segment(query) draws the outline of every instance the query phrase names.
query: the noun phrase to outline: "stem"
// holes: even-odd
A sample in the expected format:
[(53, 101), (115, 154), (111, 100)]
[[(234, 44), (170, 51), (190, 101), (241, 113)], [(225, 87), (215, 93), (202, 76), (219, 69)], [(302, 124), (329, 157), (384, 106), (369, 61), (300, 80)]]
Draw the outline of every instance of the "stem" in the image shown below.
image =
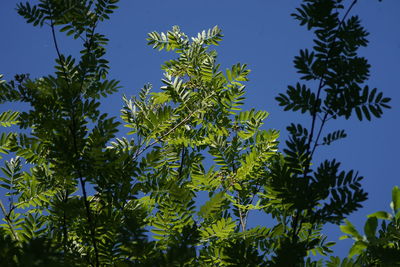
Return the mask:
[[(86, 31), (86, 38), (85, 43), (88, 43), (87, 50), (89, 55), (91, 50), (90, 50), (93, 43), (92, 39), (94, 35), (94, 32), (97, 26), (97, 22), (99, 21), (96, 21), (93, 25), (91, 29), (91, 34), (89, 38)], [(84, 81), (86, 77), (87, 71), (86, 65), (83, 65), (86, 67), (83, 70), (83, 74), (81, 80), (79, 94), (82, 92)]]
[(186, 156), (185, 149), (184, 145), (182, 145), (181, 156), (181, 160), (179, 169), (178, 174), (178, 181), (180, 181), (182, 179), (183, 167), (185, 156)]
[(134, 156), (132, 160), (136, 160), (139, 156), (149, 148), (151, 147), (157, 143), (162, 141), (162, 139), (170, 134), (176, 129), (186, 122), (187, 121), (193, 116), (196, 111), (192, 111), (188, 116), (178, 123), (173, 127), (161, 136), (156, 138), (155, 140), (137, 152)]
[(64, 61), (61, 55), (60, 48), (59, 50), (58, 42), (56, 37), (54, 23), (52, 18), (52, 14), (50, 14), (51, 18), (50, 19), (51, 24), (50, 24), (52, 35), (53, 41), (58, 58), (61, 64), (63, 71), (65, 81), (66, 80), (68, 87), (70, 87), (69, 84), (69, 82), (67, 78), (67, 74)]
[(293, 231), (292, 236), (292, 241), (294, 242), (297, 238), (296, 239), (297, 235), (297, 232), (298, 222), (300, 215), (302, 211), (303, 210), (297, 210), (295, 211), (296, 213), (292, 222), (292, 227)]
[(9, 217), (9, 212), (8, 214), (1, 200), (0, 198), (0, 206), (2, 211), (4, 215), (4, 217), (11, 230), (13, 236), (15, 240), (19, 241), (19, 238), (15, 231), (14, 226), (13, 226), (11, 221)]
[(90, 228), (91, 236), (92, 241), (95, 252), (96, 264), (96, 266), (99, 266), (98, 251), (96, 239), (95, 234), (95, 227), (93, 222), (92, 217), (90, 206), (90, 204), (87, 198), (87, 194), (85, 186), (85, 182), (82, 177), (80, 174), (79, 180), (81, 185), (84, 201), (88, 223)]
[(324, 126), (327, 121), (327, 119), (328, 113), (326, 112), (323, 118), (321, 123), (320, 128), (317, 135), (313, 148), (311, 152), (310, 158), (312, 158), (313, 155), (315, 151), (317, 146), (318, 146), (318, 142), (322, 132), (322, 130)]
[[(66, 209), (64, 207), (63, 212), (63, 244), (65, 253), (64, 256), (65, 256), (67, 250), (68, 236), (67, 219)], [(64, 199), (64, 203), (65, 207), (68, 201), (69, 194), (68, 189), (66, 189)]]
[[(256, 193), (254, 193), (251, 199), (250, 204), (252, 204), (255, 198), (256, 194), (260, 191), (261, 187), (261, 186), (259, 183), (257, 187)], [(244, 218), (244, 224), (247, 225), (248, 217), (250, 210), (249, 208), (245, 213)]]
[[(94, 226), (90, 209), (90, 205), (88, 200), (85, 185), (82, 174), (80, 169), (78, 165), (76, 169), (77, 170), (81, 187), (82, 189), (85, 206), (86, 210), (86, 214), (89, 226), (92, 241), (95, 253), (95, 259), (96, 263), (95, 266), (98, 267), (99, 265), (99, 256), (96, 239), (95, 234), (95, 226)], [(59, 60), (63, 70), (64, 78), (66, 80), (68, 87), (71, 87), (67, 78), (67, 73), (64, 62), (62, 58), (55, 32), (54, 22), (52, 12), (50, 15), (50, 25), (52, 33), (53, 41)], [(78, 154), (78, 150), (76, 136), (76, 130), (75, 113), (73, 108), (71, 112), (72, 125), (71, 134), (73, 137), (73, 144), (75, 152), (75, 155), (79, 157)], [(49, 6), (51, 6), (51, 2), (47, 2)], [(66, 218), (66, 215), (64, 211), (64, 218)], [(64, 232), (68, 232), (65, 227)], [(84, 77), (81, 79), (84, 80)], [(74, 105), (71, 106), (74, 107)], [(85, 74), (86, 76), (86, 71)], [(83, 85), (83, 80), (82, 83)]]
[[(55, 49), (63, 71), (65, 82), (66, 80), (66, 82), (69, 89), (70, 85), (67, 76), (67, 72), (66, 70), (64, 61), (61, 55), (60, 49), (59, 48), (54, 26), (53, 15), (51, 11), (53, 9), (50, 9), (51, 14), (50, 15), (50, 26), (52, 34), (52, 37)], [(64, 252), (66, 255), (67, 251), (68, 233), (67, 218), (66, 207), (65, 209), (64, 207), (63, 214), (63, 244), (65, 252)], [(65, 206), (67, 205), (68, 199), (68, 189), (66, 189), (63, 203), (64, 202)], [(48, 3), (50, 5), (51, 5), (49, 1)]]
[[(246, 230), (246, 222), (242, 210), (238, 205), (239, 218), (240, 223), (242, 230), (242, 232), (245, 232)], [(237, 174), (236, 171), (237, 171), (235, 163), (235, 158), (232, 162), (232, 172), (235, 176)], [(239, 206), (240, 204), (241, 206), (240, 199), (239, 190), (238, 192), (237, 190), (237, 202)], [(237, 129), (235, 129), (235, 135), (233, 138), (233, 139), (237, 138), (238, 134), (237, 133)], [(232, 184), (234, 184), (234, 181), (232, 181)]]
[[(315, 126), (317, 115), (317, 105), (320, 100), (321, 91), (326, 84), (325, 81), (326, 77), (326, 71), (320, 76), (317, 92), (316, 100), (313, 106), (312, 111), (312, 120), (310, 133), (307, 144), (307, 154), (310, 154), (309, 160), (311, 161), (313, 155), (317, 146), (317, 142), (320, 137), (323, 128), (326, 122), (327, 118), (327, 111), (325, 114), (320, 126), (317, 136), (317, 138), (312, 149), (311, 148), (311, 144), (314, 136)], [(325, 69), (328, 70), (328, 63), (332, 53), (333, 48), (336, 42), (336, 39), (340, 29), (351, 10), (354, 7), (358, 0), (353, 0), (353, 1), (345, 13), (343, 17), (339, 23), (333, 41), (325, 58)], [(302, 210), (296, 210), (296, 214), (293, 220), (292, 226), (293, 230), (293, 234), (292, 239), (294, 241), (296, 237), (298, 224), (299, 220), (299, 216), (301, 215)], [(303, 174), (304, 178), (305, 179), (310, 169), (310, 164), (306, 164)]]
[[(240, 225), (241, 223), (242, 232), (245, 232), (246, 230), (246, 221), (242, 212), (241, 208), (239, 206), (238, 209), (239, 213)], [(238, 195), (237, 200), (240, 206), (240, 199)]]
[[(325, 85), (325, 78), (326, 72), (323, 72), (321, 76), (319, 81), (319, 85), (317, 91), (317, 95), (315, 103), (313, 107), (312, 116), (312, 121), (310, 134), (309, 136), (307, 148), (307, 152), (310, 153), (310, 147), (313, 137), (315, 128), (315, 124), (317, 113), (317, 103), (319, 102), (322, 89)], [(358, 0), (353, 0), (352, 4), (351, 4), (340, 22), (339, 22), (337, 31), (336, 32), (334, 39), (332, 43), (325, 59), (325, 67), (327, 70), (328, 66), (329, 58), (330, 58), (333, 48), (336, 42), (336, 37), (346, 18)], [(314, 146), (313, 150), (314, 152), (315, 148)], [(305, 170), (308, 170), (308, 166), (307, 169)]]
[[(90, 208), (90, 204), (88, 200), (85, 184), (86, 184), (84, 180), (79, 165), (77, 168), (80, 183), (84, 200), (85, 208), (91, 235), (91, 237), (95, 254), (95, 265), (96, 267), (100, 266), (99, 259), (99, 254), (97, 246), (96, 235), (96, 226), (94, 221), (92, 217), (92, 213)], [(74, 129), (73, 140), (75, 152), (78, 157), (78, 149), (76, 137), (76, 132), (75, 109), (75, 105), (72, 105), (71, 116), (72, 114), (72, 124), (73, 122), (72, 128)], [(90, 50), (93, 43), (92, 39), (97, 25), (97, 20), (93, 25), (91, 29), (91, 33), (90, 37), (86, 36), (86, 41), (90, 43), (87, 48), (89, 55), (91, 50)], [(80, 99), (83, 86), (86, 76), (87, 72), (87, 68), (85, 67), (82, 74), (78, 99)]]
[(95, 229), (96, 228), (93, 222), (92, 216), (90, 208), (90, 204), (88, 200), (85, 184), (81, 170), (79, 164), (79, 160), (80, 156), (78, 152), (79, 150), (77, 145), (76, 130), (76, 123), (74, 113), (72, 113), (72, 125), (73, 133), (72, 131), (73, 139), (73, 144), (75, 152), (76, 157), (78, 157), (76, 169), (80, 183), (82, 191), (85, 206), (87, 219), (88, 221), (92, 242), (95, 254), (96, 267), (100, 266), (99, 263), (99, 255), (97, 245)]

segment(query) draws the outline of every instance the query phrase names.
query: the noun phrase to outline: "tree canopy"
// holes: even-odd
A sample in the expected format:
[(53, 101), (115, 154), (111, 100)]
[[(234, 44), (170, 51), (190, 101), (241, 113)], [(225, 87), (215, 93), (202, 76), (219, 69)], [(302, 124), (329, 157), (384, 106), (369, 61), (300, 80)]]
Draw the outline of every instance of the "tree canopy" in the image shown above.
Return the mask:
[[(214, 49), (224, 38), (218, 25), (189, 38), (177, 25), (167, 32), (152, 32), (148, 34), (148, 45), (155, 49), (169, 51), (173, 56), (163, 64), (162, 88), (153, 89), (151, 84), (144, 85), (137, 97), (124, 96), (120, 120), (100, 111), (104, 98), (120, 89), (118, 81), (109, 77), (109, 63), (106, 56), (107, 37), (98, 31), (98, 25), (107, 21), (117, 8), (119, 0), (40, 0), (37, 4), (19, 3), (16, 11), (35, 27), (50, 27), (57, 56), (54, 73), (38, 78), (32, 78), (27, 74), (16, 75), (13, 80), (0, 80), (0, 102), (25, 102), (30, 107), (26, 110), (11, 110), (0, 113), (0, 126), (18, 130), (2, 131), (0, 139), (0, 153), (6, 154), (0, 184), (6, 194), (0, 201), (3, 219), (0, 231), (0, 258), (2, 266), (291, 266), (384, 266), (399, 264), (398, 222), (400, 202), (400, 190), (395, 186), (392, 198), (392, 214), (381, 211), (368, 216), (363, 237), (345, 217), (360, 208), (367, 195), (362, 186), (363, 176), (354, 170), (343, 171), (337, 159), (315, 159), (314, 153), (318, 147), (330, 145), (348, 135), (342, 128), (323, 136), (322, 131), (329, 121), (340, 119), (371, 120), (382, 116), (390, 101), (382, 92), (365, 84), (369, 76), (368, 60), (358, 54), (359, 48), (367, 46), (368, 32), (362, 26), (359, 17), (349, 14), (357, 0), (345, 8), (342, 0), (304, 0), (291, 16), (314, 34), (314, 47), (301, 50), (294, 60), (294, 66), (301, 79), (275, 98), (285, 111), (300, 112), (310, 118), (311, 126), (293, 123), (288, 126), (289, 138), (282, 142), (283, 149), (278, 149), (279, 131), (263, 129), (269, 112), (254, 109), (243, 110), (249, 71), (246, 64), (238, 63), (223, 70)], [(335, 243), (329, 241), (322, 228), (326, 223), (340, 224), (344, 233), (355, 240), (347, 258), (333, 257), (331, 248)], [(58, 44), (57, 31), (70, 36), (82, 45), (79, 58), (61, 52)], [(272, 218), (271, 224), (248, 225), (249, 213), (256, 210)], [(127, 136), (118, 136), (121, 126), (129, 128)], [(377, 236), (378, 219), (384, 220)], [(323, 255), (319, 260), (311, 255)]]

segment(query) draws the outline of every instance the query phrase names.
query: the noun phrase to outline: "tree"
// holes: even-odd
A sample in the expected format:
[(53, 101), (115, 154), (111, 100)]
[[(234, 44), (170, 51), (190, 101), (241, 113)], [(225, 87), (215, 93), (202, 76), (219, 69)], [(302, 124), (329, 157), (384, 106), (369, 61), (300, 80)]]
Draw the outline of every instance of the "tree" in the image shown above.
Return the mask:
[[(220, 29), (215, 27), (190, 38), (176, 26), (166, 33), (149, 32), (148, 42), (153, 48), (174, 52), (176, 57), (164, 63), (163, 87), (154, 92), (150, 83), (144, 86), (137, 97), (125, 97), (121, 118), (124, 126), (130, 129), (127, 137), (116, 137), (120, 124), (117, 119), (100, 112), (100, 99), (119, 90), (118, 81), (109, 79), (105, 48), (109, 39), (97, 31), (98, 24), (108, 19), (117, 7), (117, 0), (73, 1), (40, 0), (38, 5), (17, 4), (18, 13), (35, 26), (51, 27), (57, 58), (54, 74), (34, 79), (25, 74), (15, 76), (14, 80), (0, 82), (0, 103), (18, 101), (29, 103), (30, 111), (4, 111), (0, 116), (1, 126), (17, 125), (22, 130), (1, 133), (0, 152), (14, 156), (5, 162), (0, 186), (7, 191), (8, 204), (0, 203), (4, 218), (0, 234), (1, 241), (0, 258), (5, 266), (239, 266), (321, 266), (324, 261), (313, 261), (308, 253), (330, 254), (332, 244), (321, 231), (323, 225), (329, 222), (339, 224), (349, 214), (359, 208), (368, 195), (362, 190), (359, 173), (339, 171), (339, 161), (328, 159), (315, 168), (311, 165), (316, 148), (345, 137), (345, 130), (338, 130), (322, 138), (321, 133), (327, 121), (341, 117), (349, 119), (354, 111), (358, 118), (380, 117), (390, 101), (375, 89), (361, 86), (369, 76), (367, 60), (356, 54), (358, 48), (367, 44), (367, 32), (361, 27), (358, 17), (347, 17), (356, 0), (345, 12), (341, 0), (306, 1), (292, 16), (316, 33), (314, 50), (301, 50), (294, 63), (303, 80), (320, 83), (314, 92), (301, 82), (278, 96), (277, 100), (285, 109), (310, 114), (311, 129), (294, 123), (287, 128), (291, 135), (282, 154), (278, 149), (278, 131), (260, 129), (268, 115), (265, 111), (241, 110), (249, 68), (240, 62), (223, 72), (217, 62), (217, 53), (210, 48), (219, 44), (223, 37)], [(56, 33), (58, 29), (82, 43), (80, 59), (65, 55), (60, 51)], [(247, 220), (251, 210), (261, 210), (273, 217), (275, 225), (248, 227)], [(210, 197), (203, 205), (198, 202), (201, 191)], [(341, 260), (331, 257), (330, 266), (339, 266)]]
[[(340, 163), (336, 159), (323, 161), (316, 169), (312, 168), (313, 157), (317, 147), (325, 145), (346, 137), (345, 130), (337, 130), (322, 137), (321, 133), (328, 120), (341, 118), (350, 119), (354, 112), (359, 120), (365, 119), (370, 120), (374, 117), (381, 117), (384, 108), (391, 108), (388, 104), (390, 100), (375, 88), (371, 90), (365, 83), (369, 76), (369, 65), (367, 59), (357, 55), (357, 50), (368, 43), (366, 38), (368, 34), (361, 25), (358, 16), (348, 17), (357, 0), (353, 1), (341, 16), (340, 10), (344, 10), (343, 1), (314, 1), (310, 0), (301, 5), (292, 16), (309, 29), (314, 31), (315, 36), (313, 49), (300, 50), (300, 54), (294, 58), (294, 65), (302, 80), (317, 85), (316, 89), (312, 90), (303, 82), (288, 87), (286, 93), (279, 94), (276, 99), (285, 110), (299, 111), (311, 115), (311, 128), (298, 124), (291, 124), (287, 129), (291, 135), (286, 143), (287, 148), (283, 150), (285, 155), (283, 160), (272, 169), (273, 176), (270, 182), (274, 193), (269, 202), (276, 199), (277, 204), (287, 205), (289, 212), (277, 212), (286, 225), (290, 225), (287, 229), (281, 253), (293, 255), (297, 253), (298, 257), (281, 257), (278, 262), (288, 266), (295, 265), (310, 249), (314, 249), (315, 244), (326, 237), (320, 236), (321, 226), (327, 223), (339, 224), (348, 215), (358, 209), (367, 197), (361, 186), (362, 176), (352, 170), (348, 172), (340, 171)], [(280, 214), (290, 214), (289, 218)], [(323, 251), (318, 250), (324, 254), (330, 250)], [(315, 238), (310, 242), (310, 236)]]

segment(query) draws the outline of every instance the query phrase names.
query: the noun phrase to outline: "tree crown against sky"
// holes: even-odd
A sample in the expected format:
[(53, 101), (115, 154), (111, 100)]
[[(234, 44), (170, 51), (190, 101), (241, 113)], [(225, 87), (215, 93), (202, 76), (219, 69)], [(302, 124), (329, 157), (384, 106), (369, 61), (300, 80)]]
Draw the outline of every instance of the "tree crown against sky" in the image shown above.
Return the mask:
[[(12, 133), (2, 135), (3, 149), (19, 156), (6, 162), (3, 187), (8, 190), (8, 208), (2, 204), (5, 222), (2, 235), (6, 248), (4, 258), (16, 254), (13, 260), (23, 265), (25, 259), (72, 265), (138, 264), (147, 265), (238, 265), (242, 266), (304, 264), (314, 266), (321, 264), (306, 257), (308, 253), (329, 254), (331, 245), (321, 231), (321, 226), (328, 222), (339, 223), (349, 214), (357, 209), (366, 197), (360, 182), (362, 178), (358, 173), (341, 171), (337, 160), (326, 161), (316, 168), (311, 166), (315, 149), (347, 136), (342, 129), (322, 137), (321, 131), (328, 120), (355, 115), (358, 119), (380, 117), (389, 100), (376, 90), (363, 85), (369, 74), (367, 61), (356, 54), (358, 47), (367, 45), (366, 34), (357, 17), (350, 17), (339, 1), (308, 1), (293, 15), (301, 24), (315, 30), (317, 39), (313, 50), (302, 50), (295, 60), (295, 67), (305, 81), (318, 80), (317, 90), (312, 91), (302, 80), (277, 97), (278, 102), (287, 110), (300, 111), (311, 116), (311, 129), (296, 123), (287, 127), (290, 134), (282, 154), (277, 152), (277, 131), (260, 129), (268, 113), (254, 110), (240, 111), (249, 70), (245, 64), (236, 64), (226, 71), (220, 71), (216, 53), (208, 47), (218, 44), (222, 37), (220, 29), (215, 27), (190, 39), (177, 26), (165, 34), (154, 32), (149, 34), (149, 44), (160, 49), (173, 50), (178, 56), (163, 65), (164, 76), (161, 91), (151, 92), (151, 86), (145, 85), (137, 98), (125, 98), (122, 119), (133, 137), (114, 139), (119, 123), (99, 110), (99, 99), (118, 90), (118, 81), (108, 79), (108, 63), (104, 56), (107, 38), (96, 30), (99, 22), (108, 19), (116, 1), (43, 1), (39, 7), (22, 4), (17, 9), (33, 25), (47, 25), (54, 30), (58, 27), (83, 43), (82, 56), (77, 59), (61, 54), (54, 31), (53, 36), (58, 57), (55, 74), (37, 79), (24, 75), (16, 76), (14, 81), (2, 82), (2, 101), (22, 101), (30, 104), (31, 110), (27, 112), (6, 112), (2, 114), (4, 127), (13, 124), (32, 129), (32, 134)], [(251, 210), (261, 210), (276, 219), (271, 226), (248, 227), (247, 219)], [(209, 198), (204, 205), (196, 206), (196, 197), (199, 192), (208, 192)], [(203, 161), (208, 154), (216, 165), (210, 168)], [(21, 169), (24, 162), (35, 165), (28, 172)], [(36, 254), (38, 248), (47, 250), (46, 258)], [(338, 260), (331, 258), (331, 265)]]

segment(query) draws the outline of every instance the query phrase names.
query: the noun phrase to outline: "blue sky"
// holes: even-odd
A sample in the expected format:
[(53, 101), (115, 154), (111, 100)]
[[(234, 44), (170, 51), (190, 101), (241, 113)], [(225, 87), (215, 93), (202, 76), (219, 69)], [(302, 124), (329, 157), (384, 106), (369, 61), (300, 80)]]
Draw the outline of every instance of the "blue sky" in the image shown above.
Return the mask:
[[(227, 68), (238, 62), (246, 63), (252, 71), (247, 86), (247, 99), (245, 107), (267, 110), (270, 114), (264, 127), (282, 130), (280, 141), (286, 138), (285, 127), (292, 122), (303, 122), (308, 127), (311, 122), (308, 116), (282, 110), (274, 99), (280, 92), (284, 92), (288, 84), (294, 84), (299, 80), (292, 63), (293, 58), (301, 48), (312, 47), (312, 35), (299, 25), (290, 15), (301, 1), (297, 0), (278, 1), (274, 0), (213, 0), (196, 1), (180, 0), (154, 0), (152, 1), (123, 1), (111, 20), (101, 25), (98, 29), (107, 35), (111, 41), (108, 47), (108, 58), (111, 63), (110, 77), (121, 81), (122, 89), (104, 102), (104, 110), (117, 117), (122, 106), (121, 94), (135, 95), (145, 83), (151, 83), (158, 89), (162, 75), (160, 64), (174, 56), (172, 53), (161, 53), (146, 45), (145, 37), (149, 31), (167, 31), (174, 25), (179, 25), (183, 31), (190, 35), (217, 25), (221, 27), (225, 36), (223, 41), (217, 49), (222, 67)], [(369, 194), (369, 199), (364, 203), (364, 207), (349, 217), (361, 230), (366, 214), (389, 208), (391, 189), (394, 185), (400, 185), (397, 167), (400, 162), (399, 114), (400, 88), (400, 15), (400, 0), (384, 0), (381, 4), (377, 0), (359, 1), (351, 13), (359, 15), (363, 24), (370, 33), (368, 47), (361, 50), (361, 54), (367, 57), (371, 65), (371, 77), (368, 83), (372, 88), (376, 87), (387, 96), (392, 98), (392, 109), (386, 111), (381, 119), (374, 119), (370, 122), (360, 122), (356, 119), (329, 121), (325, 134), (330, 129), (346, 129), (349, 137), (326, 148), (320, 148), (315, 155), (319, 160), (335, 158), (342, 162), (343, 169), (356, 169), (365, 177), (364, 188)], [(18, 73), (30, 73), (32, 77), (44, 76), (53, 72), (55, 54), (49, 27), (34, 28), (26, 23), (15, 11), (15, 5), (18, 1), (4, 1), (0, 10), (0, 20), (2, 40), (0, 44), (0, 73), (4, 74), (6, 81)], [(77, 43), (59, 34), (61, 51), (66, 54), (76, 54), (79, 48)], [(327, 227), (329, 238), (335, 242), (340, 234), (337, 226)], [(349, 242), (341, 241), (334, 250), (342, 256), (347, 251)], [(269, 223), (255, 213), (251, 219), (256, 224)], [(0, 111), (11, 108), (18, 109), (18, 106), (2, 105)]]

